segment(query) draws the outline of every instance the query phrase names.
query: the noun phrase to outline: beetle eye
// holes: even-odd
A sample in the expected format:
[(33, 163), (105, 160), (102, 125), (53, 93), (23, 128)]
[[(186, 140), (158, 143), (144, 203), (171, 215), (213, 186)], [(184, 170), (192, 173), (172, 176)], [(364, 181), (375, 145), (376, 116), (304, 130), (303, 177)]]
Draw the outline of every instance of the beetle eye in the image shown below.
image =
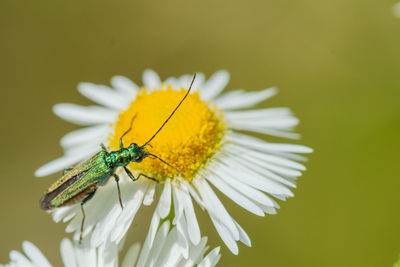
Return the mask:
[(136, 162), (141, 162), (142, 161), (144, 157), (142, 155), (138, 155), (136, 159)]
[(135, 148), (137, 145), (134, 143), (133, 142), (130, 146), (130, 148)]

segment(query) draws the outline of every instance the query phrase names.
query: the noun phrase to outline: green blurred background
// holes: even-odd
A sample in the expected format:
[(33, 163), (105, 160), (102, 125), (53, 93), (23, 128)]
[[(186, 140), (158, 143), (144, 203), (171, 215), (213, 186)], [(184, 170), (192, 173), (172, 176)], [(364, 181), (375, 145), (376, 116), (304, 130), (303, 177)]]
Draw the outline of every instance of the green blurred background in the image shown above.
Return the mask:
[[(247, 231), (253, 242), (252, 249), (241, 245), (239, 256), (234, 256), (223, 246), (220, 266), (391, 266), (400, 253), (399, 135), (400, 123), (400, 21), (391, 14), (394, 1), (337, 0), (263, 1), (97, 1), (30, 1), (1, 0), (0, 5), (0, 96), (1, 142), (0, 205), (2, 213), (0, 225), (0, 263), (7, 263), (9, 250), (20, 249), (22, 240), (33, 241), (55, 265), (60, 265), (59, 244), (64, 235), (65, 224), (55, 224), (47, 214), (39, 208), (39, 200), (47, 186), (56, 179), (57, 175), (40, 179), (33, 177), (34, 170), (46, 162), (62, 154), (58, 141), (62, 135), (76, 127), (57, 118), (50, 110), (57, 102), (72, 102), (86, 105), (91, 103), (77, 93), (76, 86), (81, 80), (108, 85), (112, 75), (124, 75), (138, 82), (144, 69), (153, 68), (162, 78), (201, 71), (209, 75), (222, 68), (229, 70), (232, 76), (228, 89), (240, 88), (257, 90), (272, 86), (280, 87), (280, 94), (261, 106), (290, 106), (302, 122), (297, 130), (304, 136), (299, 142), (315, 149), (307, 165), (308, 171), (300, 178), (294, 198), (282, 204), (278, 215), (261, 218), (251, 215), (224, 197), (228, 209)], [(131, 228), (127, 243), (142, 239), (147, 231), (151, 209), (143, 208)], [(222, 244), (205, 213), (198, 212), (203, 233), (209, 235), (211, 247)]]

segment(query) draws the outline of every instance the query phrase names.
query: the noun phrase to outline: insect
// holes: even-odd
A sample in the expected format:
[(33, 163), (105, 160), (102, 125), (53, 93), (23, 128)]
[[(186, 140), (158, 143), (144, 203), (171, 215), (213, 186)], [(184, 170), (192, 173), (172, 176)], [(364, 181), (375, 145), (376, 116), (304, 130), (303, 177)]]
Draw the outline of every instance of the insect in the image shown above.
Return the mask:
[(118, 197), (121, 208), (123, 208), (119, 183), (119, 177), (115, 172), (117, 168), (122, 167), (133, 182), (142, 176), (155, 181), (157, 180), (140, 172), (136, 178), (126, 166), (131, 162), (139, 162), (148, 157), (159, 160), (177, 171), (182, 177), (186, 179), (182, 172), (156, 155), (150, 153), (146, 147), (157, 135), (167, 123), (177, 110), (189, 94), (196, 76), (195, 73), (188, 89), (185, 95), (161, 126), (147, 142), (140, 146), (135, 143), (130, 144), (128, 147), (124, 147), (123, 141), (123, 137), (132, 130), (132, 126), (137, 114), (132, 117), (129, 129), (121, 136), (119, 141), (120, 149), (115, 151), (108, 152), (105, 146), (101, 144), (102, 150), (90, 158), (74, 167), (65, 169), (62, 177), (52, 185), (49, 188), (40, 202), (41, 208), (47, 210), (79, 202), (81, 207), (82, 217), (80, 233), (80, 243), (82, 240), (82, 235), (85, 218), (84, 204), (93, 197), (98, 187), (106, 184), (112, 175), (117, 185)]

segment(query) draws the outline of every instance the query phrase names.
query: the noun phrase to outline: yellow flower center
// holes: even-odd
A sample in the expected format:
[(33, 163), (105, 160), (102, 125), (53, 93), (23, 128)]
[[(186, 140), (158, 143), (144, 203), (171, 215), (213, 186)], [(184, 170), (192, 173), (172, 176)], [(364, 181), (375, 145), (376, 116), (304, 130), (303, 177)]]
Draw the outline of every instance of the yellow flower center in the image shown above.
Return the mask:
[[(161, 158), (181, 171), (191, 181), (195, 174), (217, 150), (226, 126), (221, 121), (222, 115), (216, 108), (212, 109), (199, 97), (199, 92), (189, 95), (165, 126), (158, 134), (146, 147), (149, 152)], [(115, 150), (119, 150), (119, 140), (122, 134), (129, 128), (132, 117), (137, 114), (131, 131), (123, 138), (125, 148), (132, 143), (141, 145), (151, 138), (184, 96), (187, 91), (182, 88), (180, 91), (174, 90), (169, 86), (168, 88), (147, 93), (145, 88), (142, 89), (126, 111), (120, 114), (113, 133), (110, 137), (110, 147)], [(142, 173), (160, 180), (180, 175), (177, 171), (157, 159), (148, 157), (139, 163), (129, 163), (128, 168), (137, 173)]]

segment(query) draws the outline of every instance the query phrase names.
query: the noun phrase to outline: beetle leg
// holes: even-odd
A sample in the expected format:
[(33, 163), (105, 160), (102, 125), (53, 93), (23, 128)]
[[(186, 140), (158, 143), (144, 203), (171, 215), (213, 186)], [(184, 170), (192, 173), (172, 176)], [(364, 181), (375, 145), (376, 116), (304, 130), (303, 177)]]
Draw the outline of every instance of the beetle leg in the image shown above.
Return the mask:
[(123, 209), (123, 205), (122, 202), (120, 189), (119, 182), (119, 176), (117, 174), (113, 174), (115, 181), (117, 185), (118, 193), (118, 197), (121, 208), (122, 209)]
[(158, 182), (158, 180), (152, 177), (146, 175), (142, 173), (139, 174), (137, 178), (135, 178), (133, 174), (125, 167), (124, 168), (125, 172), (127, 173), (130, 178), (134, 181), (138, 180), (141, 177), (139, 176), (143, 176), (153, 181)]
[(158, 182), (160, 182), (158, 180), (152, 177), (146, 175), (142, 173), (140, 173), (137, 178), (138, 179), (141, 177), (139, 176), (143, 176), (153, 181)]
[(80, 235), (79, 242), (81, 245), (82, 240), (83, 228), (86, 215), (85, 214), (83, 207), (83, 200), (80, 205), (82, 214), (82, 219), (81, 224)]
[(124, 165), (124, 169), (128, 176), (134, 181), (138, 180), (136, 179), (138, 178), (135, 178), (133, 174), (128, 170), (130, 169), (127, 169)]
[(80, 205), (82, 214), (82, 219), (81, 224), (80, 235), (79, 242), (81, 245), (83, 232), (84, 222), (86, 217), (83, 206), (85, 203), (93, 197), (96, 191), (96, 189), (91, 192), (81, 201)]

